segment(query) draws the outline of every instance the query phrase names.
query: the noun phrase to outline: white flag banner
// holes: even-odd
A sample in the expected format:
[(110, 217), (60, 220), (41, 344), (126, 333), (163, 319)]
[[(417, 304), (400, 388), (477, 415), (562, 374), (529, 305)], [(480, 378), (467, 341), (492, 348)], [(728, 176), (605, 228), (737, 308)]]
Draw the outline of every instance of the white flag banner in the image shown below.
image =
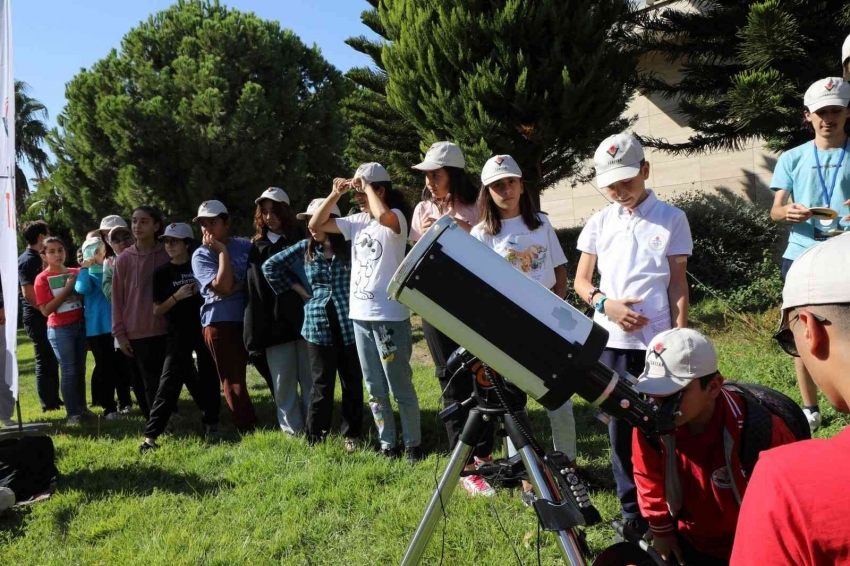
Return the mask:
[(15, 185), (15, 85), (13, 69), (12, 44), (12, 34), (10, 0), (0, 0), (0, 94), (3, 98), (2, 117), (2, 128), (0, 128), (0, 188), (2, 215), (0, 219), (0, 275), (4, 299), (6, 320), (5, 329), (5, 380), (14, 397), (18, 399), (18, 370), (16, 352), (17, 340), (18, 300), (17, 239)]

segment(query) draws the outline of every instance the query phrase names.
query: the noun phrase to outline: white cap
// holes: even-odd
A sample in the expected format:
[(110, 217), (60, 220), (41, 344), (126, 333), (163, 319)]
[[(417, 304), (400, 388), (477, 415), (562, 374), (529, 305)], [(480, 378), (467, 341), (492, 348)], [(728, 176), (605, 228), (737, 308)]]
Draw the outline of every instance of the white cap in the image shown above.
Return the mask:
[[(87, 259), (93, 255), (97, 251), (98, 247), (104, 245), (103, 240), (98, 237), (92, 237), (85, 240), (80, 248), (83, 254), (83, 257)], [(90, 251), (88, 251), (89, 248), (94, 248)]]
[(514, 158), (509, 155), (497, 155), (490, 158), (485, 164), (481, 173), (481, 179), (483, 186), (487, 186), (501, 179), (508, 177), (513, 177), (522, 178), (522, 171)]
[(110, 230), (116, 227), (127, 227), (127, 223), (118, 215), (111, 215), (104, 217), (101, 221), (99, 230)]
[(192, 227), (185, 223), (171, 223), (166, 228), (163, 234), (159, 239), (162, 239), (168, 237), (181, 239), (194, 238)]
[(113, 240), (113, 236), (116, 232), (121, 231), (125, 231), (132, 236), (132, 231), (126, 226), (122, 226), (118, 225), (120, 226), (116, 226), (109, 230), (107, 237), (107, 240), (111, 243)]
[(644, 150), (636, 138), (630, 134), (622, 133), (607, 137), (597, 149), (594, 156), (594, 163), (598, 188), (608, 187), (617, 182), (637, 177), (641, 170), (641, 163), (645, 158)]
[(446, 166), (460, 168), (465, 168), (465, 159), (461, 149), (455, 143), (444, 141), (435, 143), (428, 150), (422, 163), (412, 166), (413, 169), (424, 171), (431, 171), (439, 169)]
[(718, 373), (718, 362), (715, 348), (705, 336), (693, 329), (678, 328), (659, 333), (650, 343), (647, 350), (644, 372), (639, 376), (636, 388), (639, 392), (649, 395), (662, 397), (677, 393), (695, 379)]
[(846, 63), (849, 57), (850, 59), (850, 35), (848, 35), (843, 44), (842, 49), (842, 58), (841, 62), (842, 66)]
[[(311, 201), (308, 206), (306, 212), (296, 214), (297, 219), (305, 220), (311, 218), (316, 212), (325, 200), (324, 198), (316, 198)], [(338, 216), (336, 217), (341, 217), (341, 213), (339, 208), (335, 203), (330, 214)]]
[(259, 204), (261, 200), (268, 199), (277, 202), (281, 202), (290, 205), (290, 200), (287, 194), (283, 189), (276, 187), (270, 187), (264, 191), (260, 197), (255, 200), (255, 204)]
[(197, 215), (193, 220), (193, 222), (197, 222), (201, 218), (213, 218), (218, 216), (221, 214), (227, 214), (228, 212), (224, 204), (217, 200), (210, 200), (208, 201), (204, 201), (199, 207)]
[(811, 85), (804, 95), (804, 104), (809, 112), (815, 112), (820, 109), (829, 106), (842, 106), (846, 108), (850, 102), (850, 84), (846, 83), (842, 78), (834, 77), (829, 77), (820, 80)]
[(354, 174), (354, 178), (361, 178), (365, 180), (367, 184), (372, 184), (378, 182), (391, 182), (390, 176), (386, 169), (381, 164), (372, 162), (373, 163), (365, 163), (360, 165)]
[(791, 308), (811, 305), (840, 304), (850, 304), (850, 274), (839, 266), (850, 266), (850, 234), (844, 234), (813, 246), (802, 253), (793, 263), (787, 275), (783, 290), (782, 317), (779, 328), (785, 326)]

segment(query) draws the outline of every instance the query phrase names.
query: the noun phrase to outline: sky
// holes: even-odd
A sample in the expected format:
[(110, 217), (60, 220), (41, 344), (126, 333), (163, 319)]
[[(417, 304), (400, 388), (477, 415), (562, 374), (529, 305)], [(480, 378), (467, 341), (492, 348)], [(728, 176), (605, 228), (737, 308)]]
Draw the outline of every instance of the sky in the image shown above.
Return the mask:
[[(124, 34), (152, 14), (167, 8), (177, 0), (11, 0), (13, 35), (14, 74), (17, 80), (22, 80), (30, 84), (30, 95), (44, 103), (50, 114), (50, 126), (55, 125), (55, 117), (65, 105), (65, 85), (83, 68), (89, 68), (113, 48), (119, 49)], [(316, 44), (328, 61), (343, 71), (371, 63), (368, 58), (343, 43), (346, 38), (359, 35), (373, 36), (372, 32), (360, 22), (360, 13), (371, 6), (363, 0), (222, 0), (222, 4), (246, 12), (253, 12), (263, 19), (279, 21), (282, 27), (292, 29), (306, 45)], [(33, 175), (25, 168), (28, 178)]]

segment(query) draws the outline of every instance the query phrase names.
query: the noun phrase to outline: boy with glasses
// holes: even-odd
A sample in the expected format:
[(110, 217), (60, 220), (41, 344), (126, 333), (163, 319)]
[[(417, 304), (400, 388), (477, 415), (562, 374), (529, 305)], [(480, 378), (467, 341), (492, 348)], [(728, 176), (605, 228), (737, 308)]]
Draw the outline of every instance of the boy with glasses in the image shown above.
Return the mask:
[[(819, 80), (808, 89), (804, 96), (805, 116), (814, 131), (814, 140), (787, 151), (778, 160), (770, 187), (775, 193), (771, 216), (775, 220), (792, 224), (787, 248), (783, 255), (782, 275), (784, 279), (791, 265), (801, 253), (819, 241), (823, 241), (847, 229), (850, 218), (850, 160), (847, 155), (849, 147), (845, 126), (850, 116), (850, 85), (837, 76)], [(805, 411), (812, 431), (820, 426), (822, 417), (818, 409), (817, 390), (805, 366), (796, 359), (796, 372)], [(787, 203), (790, 196), (794, 202)]]
[[(850, 461), (850, 433), (846, 429), (831, 439), (811, 439), (763, 452), (755, 468), (740, 513), (732, 556), (732, 564), (747, 565), (762, 563), (808, 566), (845, 563), (850, 559), (850, 530), (846, 518), (850, 502), (846, 476)], [(781, 324), (776, 339), (785, 351), (803, 362), (817, 385), (836, 410), (843, 413), (850, 413), (850, 377), (847, 369), (850, 365), (850, 280), (845, 267), (850, 264), (850, 236), (843, 235), (811, 248), (799, 256), (790, 269), (784, 286)]]

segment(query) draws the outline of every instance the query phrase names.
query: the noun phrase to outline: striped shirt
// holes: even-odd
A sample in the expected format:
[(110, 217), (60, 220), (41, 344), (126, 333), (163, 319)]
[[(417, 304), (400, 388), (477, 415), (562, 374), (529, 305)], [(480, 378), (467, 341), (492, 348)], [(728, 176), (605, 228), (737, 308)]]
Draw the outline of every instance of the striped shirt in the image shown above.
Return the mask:
[(354, 329), (349, 317), (350, 265), (345, 265), (335, 256), (328, 260), (324, 255), (321, 244), (317, 245), (313, 261), (305, 261), (305, 254), (310, 240), (305, 239), (272, 256), (263, 264), (262, 271), (267, 281), (276, 294), (281, 294), (291, 289), (299, 280), (294, 269), (300, 264), (303, 268), (313, 294), (304, 307), (305, 317), (301, 335), (309, 342), (320, 345), (333, 345), (331, 329), (327, 314), (327, 302), (332, 301), (341, 328), (344, 345), (354, 344)]

